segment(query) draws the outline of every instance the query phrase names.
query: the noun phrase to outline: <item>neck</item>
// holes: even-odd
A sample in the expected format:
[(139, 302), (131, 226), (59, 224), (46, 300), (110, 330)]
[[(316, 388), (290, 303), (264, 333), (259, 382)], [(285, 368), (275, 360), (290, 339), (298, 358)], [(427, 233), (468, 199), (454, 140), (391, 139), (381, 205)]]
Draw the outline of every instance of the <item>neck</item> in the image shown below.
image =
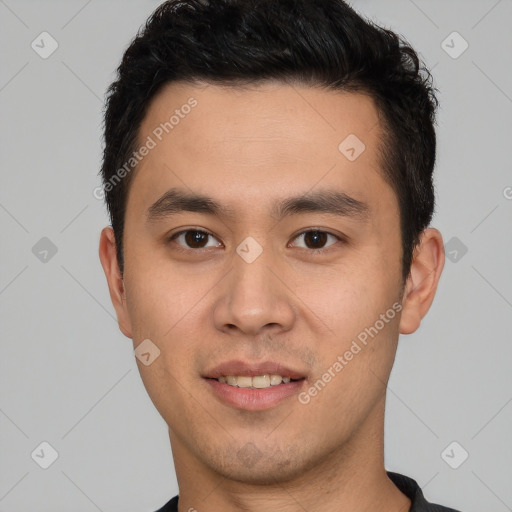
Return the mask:
[(373, 509), (382, 512), (409, 512), (411, 502), (393, 483), (387, 476), (384, 465), (383, 433), (384, 423), (384, 402), (377, 405), (360, 429), (340, 448), (332, 452), (318, 464), (305, 469), (301, 475), (289, 481), (266, 485), (256, 485), (226, 478), (200, 462), (173, 433), (169, 430), (179, 489), (179, 512), (186, 512), (191, 510), (215, 512), (254, 512), (264, 510), (278, 510), (282, 512), (302, 512), (306, 510), (321, 510), (325, 512), (366, 512)]

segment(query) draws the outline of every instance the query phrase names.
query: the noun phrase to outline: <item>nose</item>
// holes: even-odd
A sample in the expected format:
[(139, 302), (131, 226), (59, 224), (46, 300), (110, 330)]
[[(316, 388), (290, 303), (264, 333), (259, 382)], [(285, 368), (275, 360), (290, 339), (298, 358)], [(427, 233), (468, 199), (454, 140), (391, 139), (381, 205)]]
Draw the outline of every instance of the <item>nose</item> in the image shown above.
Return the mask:
[(293, 305), (293, 293), (282, 277), (282, 269), (278, 269), (270, 250), (263, 250), (259, 257), (250, 263), (237, 254), (234, 256), (232, 269), (220, 284), (219, 291), (219, 296), (215, 304), (213, 316), (216, 329), (226, 332), (232, 332), (237, 330), (249, 336), (258, 336), (270, 330), (274, 333), (291, 330), (296, 316), (296, 311)]

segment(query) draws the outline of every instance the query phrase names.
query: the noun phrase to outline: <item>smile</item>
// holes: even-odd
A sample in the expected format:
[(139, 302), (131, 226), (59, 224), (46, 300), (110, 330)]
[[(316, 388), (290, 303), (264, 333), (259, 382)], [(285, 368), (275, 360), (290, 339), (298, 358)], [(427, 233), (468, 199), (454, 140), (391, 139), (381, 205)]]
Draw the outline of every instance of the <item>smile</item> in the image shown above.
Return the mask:
[(221, 376), (217, 379), (219, 382), (227, 384), (234, 387), (244, 388), (263, 389), (273, 386), (279, 385), (283, 383), (288, 383), (291, 381), (290, 377), (282, 377), (281, 375), (273, 374), (263, 374), (265, 375), (249, 376)]

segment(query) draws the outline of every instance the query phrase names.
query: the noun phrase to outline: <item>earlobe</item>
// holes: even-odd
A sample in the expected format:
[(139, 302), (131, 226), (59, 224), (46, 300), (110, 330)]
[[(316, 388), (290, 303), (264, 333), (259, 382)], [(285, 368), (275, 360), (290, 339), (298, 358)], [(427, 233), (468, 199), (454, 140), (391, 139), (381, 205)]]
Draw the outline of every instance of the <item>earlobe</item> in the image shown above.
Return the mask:
[(117, 259), (116, 250), (116, 245), (114, 232), (111, 226), (103, 228), (100, 236), (99, 251), (99, 256), (106, 278), (112, 303), (116, 311), (119, 327), (122, 333), (129, 338), (132, 339), (132, 332), (130, 320), (126, 304), (125, 290)]
[(418, 329), (422, 319), (428, 311), (433, 301), (444, 265), (445, 257), (443, 242), (441, 233), (436, 228), (426, 228), (421, 235), (420, 242), (414, 252), (410, 272), (405, 287), (402, 303), (403, 308), (400, 323), (400, 334), (410, 334)]

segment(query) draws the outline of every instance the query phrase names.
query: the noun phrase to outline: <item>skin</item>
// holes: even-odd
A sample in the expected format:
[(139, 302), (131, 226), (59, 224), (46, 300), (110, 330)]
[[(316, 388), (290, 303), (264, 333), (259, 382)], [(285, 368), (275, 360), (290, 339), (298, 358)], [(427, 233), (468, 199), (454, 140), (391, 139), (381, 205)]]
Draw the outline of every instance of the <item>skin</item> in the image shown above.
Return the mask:
[[(99, 253), (121, 330), (136, 346), (147, 337), (159, 348), (160, 354), (148, 367), (137, 361), (146, 390), (168, 426), (180, 493), (179, 512), (188, 510), (229, 511), (409, 511), (410, 502), (384, 474), (383, 439), (386, 387), (395, 357), (399, 334), (414, 333), (431, 305), (444, 264), (443, 239), (438, 230), (429, 227), (422, 234), (406, 283), (401, 282), (401, 241), (397, 198), (381, 174), (378, 147), (382, 131), (374, 101), (365, 95), (270, 83), (244, 88), (224, 88), (216, 85), (171, 83), (153, 99), (138, 135), (141, 142), (191, 96), (199, 103), (136, 167), (127, 202), (124, 239), (125, 270), (122, 280), (116, 258), (114, 232), (107, 226), (101, 233)], [(217, 399), (202, 376), (215, 365), (233, 359), (255, 362), (273, 360), (299, 370), (306, 376), (303, 389), (308, 389), (350, 346), (352, 341), (397, 302), (404, 308), (305, 406), (295, 395), (264, 411), (234, 409)], [(340, 190), (370, 206), (365, 221), (322, 213), (296, 214), (278, 221), (269, 212), (273, 201), (322, 188)], [(149, 224), (146, 220), (147, 209), (172, 186), (208, 195), (238, 212), (232, 220), (188, 211)], [(364, 152), (352, 163), (338, 149), (338, 145), (352, 132), (367, 146)], [(168, 242), (170, 235), (185, 229), (200, 229), (214, 234), (203, 241), (203, 253), (184, 238)], [(250, 235), (264, 250), (256, 260), (249, 264), (235, 252), (238, 245)], [(312, 227), (346, 237), (346, 243), (330, 236), (324, 241), (309, 240), (300, 234)], [(312, 254), (322, 246), (329, 250), (322, 254)]]

